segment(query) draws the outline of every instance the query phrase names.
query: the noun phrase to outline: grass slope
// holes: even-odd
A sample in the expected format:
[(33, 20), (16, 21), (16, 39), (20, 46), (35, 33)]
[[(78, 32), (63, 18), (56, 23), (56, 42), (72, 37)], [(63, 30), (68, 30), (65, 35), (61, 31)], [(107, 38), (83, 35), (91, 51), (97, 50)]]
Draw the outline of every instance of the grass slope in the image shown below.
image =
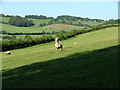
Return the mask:
[[(2, 56), (3, 61), (3, 88), (8, 87), (25, 87), (29, 88), (36, 87), (36, 88), (41, 87), (47, 88), (48, 87), (96, 87), (118, 87), (117, 83), (118, 79), (117, 74), (117, 51), (118, 39), (117, 41), (118, 35), (118, 31), (116, 27), (112, 27), (114, 28), (100, 30), (80, 35), (76, 37), (66, 40), (62, 41), (62, 42), (64, 46), (64, 51), (55, 51), (54, 44), (54, 42), (52, 42), (45, 44), (38, 45), (22, 49), (20, 49), (12, 50), (12, 55), (10, 56), (6, 56), (4, 51), (3, 53), (2, 51), (3, 57)], [(77, 44), (79, 45), (74, 45), (75, 42), (79, 43)]]
[[(25, 33), (38, 33), (44, 31), (50, 32), (55, 31), (59, 31), (63, 30), (68, 31), (75, 29), (80, 29), (84, 28), (84, 27), (72, 25), (58, 24), (49, 25), (44, 27), (39, 27), (39, 24), (44, 23), (46, 23), (46, 25), (49, 21), (49, 19), (30, 19), (28, 20), (33, 20), (33, 22), (35, 25), (36, 26), (26, 27), (19, 27), (6, 24), (2, 24), (2, 30), (7, 32), (14, 33), (22, 33), (20, 32)], [(82, 23), (92, 25), (90, 26), (94, 26), (100, 24), (102, 23), (92, 22), (83, 21)], [(9, 18), (7, 17), (2, 17), (2, 21), (7, 22), (8, 22)], [(78, 21), (73, 21), (73, 23), (78, 23)]]
[(46, 26), (43, 28), (47, 29), (60, 30), (67, 30), (80, 29), (84, 28), (84, 27), (72, 25), (60, 24), (53, 24), (51, 25)]

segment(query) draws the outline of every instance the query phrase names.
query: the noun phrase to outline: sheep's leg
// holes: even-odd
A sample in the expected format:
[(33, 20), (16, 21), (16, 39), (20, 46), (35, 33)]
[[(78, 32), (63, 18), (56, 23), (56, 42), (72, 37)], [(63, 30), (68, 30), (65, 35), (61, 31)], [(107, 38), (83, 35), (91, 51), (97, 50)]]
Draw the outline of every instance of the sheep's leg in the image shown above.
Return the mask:
[(63, 51), (63, 47), (61, 45), (61, 51)]
[(57, 46), (56, 48), (56, 52), (58, 50)]

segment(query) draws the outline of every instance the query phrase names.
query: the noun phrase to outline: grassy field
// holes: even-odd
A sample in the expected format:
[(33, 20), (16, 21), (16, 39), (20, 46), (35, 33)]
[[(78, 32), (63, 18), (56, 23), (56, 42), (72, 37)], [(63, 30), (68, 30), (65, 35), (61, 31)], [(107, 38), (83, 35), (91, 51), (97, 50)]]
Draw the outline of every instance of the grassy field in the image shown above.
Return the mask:
[(50, 30), (46, 29), (44, 29), (38, 26), (24, 27), (19, 27), (6, 24), (2, 24), (2, 30), (10, 33), (22, 33), (20, 32), (25, 33), (39, 33), (43, 31), (50, 32), (52, 32)]
[(6, 17), (2, 17), (2, 19), (0, 19), (0, 21), (3, 21), (7, 23), (8, 22), (10, 18)]
[[(39, 26), (39, 24), (44, 23), (48, 23), (49, 19), (29, 19), (27, 20), (31, 20), (35, 23), (33, 24), (36, 24), (36, 26)], [(8, 17), (2, 17), (2, 21), (6, 22), (7, 23), (8, 22), (10, 18)]]
[[(2, 56), (3, 76), (3, 88), (11, 87), (14, 88), (21, 88), (19, 87), (26, 88), (60, 88), (58, 87), (67, 88), (65, 87), (72, 88), (82, 87), (85, 88), (92, 88), (99, 87), (103, 88), (118, 87), (118, 83), (117, 58), (118, 57), (117, 53), (118, 47), (117, 48), (118, 42), (118, 29), (115, 27), (113, 27), (109, 29), (104, 29), (80, 35), (73, 38), (71, 38), (67, 40), (63, 40), (62, 42), (64, 46), (64, 50), (62, 51), (56, 51), (54, 46), (54, 42), (47, 43), (21, 49), (11, 50), (12, 54), (13, 55), (6, 56), (4, 51), (3, 53), (2, 51)], [(75, 42), (79, 43), (75, 46), (74, 44)]]
[[(38, 33), (44, 31), (48, 32), (57, 31), (62, 31), (60, 30), (68, 31), (76, 29), (81, 29), (85, 27), (83, 27), (72, 25), (58, 24), (49, 25), (44, 27), (39, 27), (39, 24), (44, 23), (48, 23), (49, 21), (49, 19), (30, 19), (28, 20), (33, 20), (33, 22), (35, 25), (36, 26), (26, 27), (20, 27), (14, 26), (7, 24), (2, 24), (2, 30), (10, 33), (22, 33), (20, 32), (25, 33)], [(93, 22), (87, 22), (83, 21), (85, 22), (81, 22), (92, 26), (100, 24), (101, 23)], [(7, 22), (8, 22), (9, 18), (7, 17), (2, 17), (2, 21)], [(74, 21), (74, 23), (78, 23), (78, 21)]]
[(83, 29), (84, 27), (72, 25), (60, 24), (53, 24), (48, 26), (42, 27), (46, 29), (57, 30), (62, 30), (66, 31), (66, 30), (70, 31), (74, 29)]
[(21, 27), (13, 26), (6, 24), (2, 24), (2, 30), (10, 33), (22, 33), (20, 32), (25, 33), (39, 33), (43, 31), (48, 32), (56, 31), (57, 32), (62, 30), (66, 31), (70, 31), (76, 29), (81, 29), (85, 27), (74, 26), (72, 25), (58, 24), (56, 24), (43, 27), (36, 26), (26, 27)]
[(39, 26), (39, 24), (46, 23), (47, 25), (50, 20), (48, 19), (29, 19), (27, 20), (32, 20), (34, 22), (35, 26)]

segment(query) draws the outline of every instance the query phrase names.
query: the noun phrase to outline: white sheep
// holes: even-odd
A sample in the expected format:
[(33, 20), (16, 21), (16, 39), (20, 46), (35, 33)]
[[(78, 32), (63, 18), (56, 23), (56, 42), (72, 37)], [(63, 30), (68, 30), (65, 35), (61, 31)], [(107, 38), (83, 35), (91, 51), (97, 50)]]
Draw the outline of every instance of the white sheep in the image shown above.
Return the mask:
[(77, 45), (76, 41), (75, 44), (76, 45)]
[(6, 51), (6, 55), (11, 55), (11, 51)]
[(60, 38), (55, 38), (55, 44), (56, 50), (59, 49), (63, 50), (63, 46), (59, 39)]

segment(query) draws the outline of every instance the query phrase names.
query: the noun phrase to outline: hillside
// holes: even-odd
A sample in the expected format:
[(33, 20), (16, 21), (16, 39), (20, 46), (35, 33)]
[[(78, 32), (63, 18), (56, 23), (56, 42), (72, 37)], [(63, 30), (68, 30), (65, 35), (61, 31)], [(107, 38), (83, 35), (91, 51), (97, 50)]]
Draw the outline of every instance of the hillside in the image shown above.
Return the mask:
[[(84, 27), (73, 25), (59, 24), (54, 24), (43, 27), (39, 27), (39, 24), (46, 23), (47, 25), (50, 20), (48, 19), (29, 19), (27, 20), (32, 20), (35, 25), (36, 26), (26, 27), (19, 27), (6, 24), (2, 24), (2, 30), (10, 33), (22, 33), (20, 32), (25, 33), (38, 33), (44, 31), (49, 32), (56, 31), (60, 31), (65, 30), (63, 31), (68, 31), (76, 29), (80, 29), (84, 28)], [(81, 23), (86, 24), (93, 26), (100, 24), (101, 24), (101, 23), (89, 21), (84, 21)], [(8, 22), (9, 18), (10, 17), (2, 17), (2, 21), (6, 23)], [(77, 21), (72, 21), (74, 24), (79, 22)]]
[[(62, 41), (62, 42), (64, 46), (64, 50), (62, 51), (56, 51), (54, 46), (54, 42), (47, 43), (34, 46), (22, 49), (11, 50), (12, 54), (11, 56), (6, 56), (4, 51), (3, 53), (2, 51), (3, 57), (2, 56), (3, 62), (3, 88), (8, 87), (17, 87), (17, 88), (21, 87), (32, 88), (32, 87), (36, 88), (40, 88), (45, 87), (43, 88), (58, 87), (63, 87), (61, 88), (68, 87), (84, 87), (82, 88), (89, 87), (93, 87), (91, 88), (100, 87), (104, 87), (108, 88), (113, 87), (118, 87), (117, 82), (118, 82), (117, 71), (117, 54), (118, 36), (118, 32), (117, 27), (108, 28), (88, 33), (83, 34), (67, 40)], [(75, 42), (79, 43), (75, 46), (74, 44)]]
[(48, 26), (42, 27), (46, 29), (57, 30), (66, 30), (64, 31), (68, 30), (79, 29), (83, 29), (84, 27), (72, 25), (60, 24), (53, 24)]

